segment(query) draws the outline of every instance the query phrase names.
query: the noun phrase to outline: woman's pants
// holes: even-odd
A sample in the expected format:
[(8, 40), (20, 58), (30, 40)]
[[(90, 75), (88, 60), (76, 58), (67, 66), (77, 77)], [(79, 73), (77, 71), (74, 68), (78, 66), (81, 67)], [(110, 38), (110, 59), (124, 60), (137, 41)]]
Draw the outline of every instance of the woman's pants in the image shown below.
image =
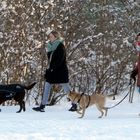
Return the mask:
[[(42, 105), (46, 105), (48, 102), (48, 100), (52, 86), (54, 84), (51, 84), (47, 82), (45, 82), (44, 93), (43, 94), (43, 98), (41, 104)], [(69, 93), (70, 92), (70, 88), (69, 83), (65, 83), (61, 84), (58, 85), (61, 85), (65, 93)]]

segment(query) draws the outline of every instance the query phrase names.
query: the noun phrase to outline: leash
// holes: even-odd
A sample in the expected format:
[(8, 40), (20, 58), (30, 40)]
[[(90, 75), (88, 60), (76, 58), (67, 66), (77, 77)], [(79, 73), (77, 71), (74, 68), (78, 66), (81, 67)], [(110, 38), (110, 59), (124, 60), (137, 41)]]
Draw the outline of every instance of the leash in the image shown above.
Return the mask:
[[(111, 109), (117, 106), (121, 103), (122, 103), (125, 98), (129, 95), (130, 91), (129, 89), (128, 93), (124, 96), (125, 97), (121, 99), (123, 100), (121, 100), (116, 104), (115, 105), (110, 107), (106, 107), (107, 109)], [(131, 90), (131, 85), (130, 88)]]
[(90, 96), (83, 93), (82, 93), (77, 103), (79, 103), (83, 95), (85, 95), (85, 97), (88, 97), (88, 103), (86, 107), (87, 108), (88, 108), (90, 103), (91, 97)]
[(121, 103), (129, 94), (129, 91), (124, 97), (123, 99), (118, 102), (118, 103), (113, 106), (109, 107), (105, 107), (108, 109), (114, 108), (115, 107)]
[[(80, 97), (77, 102), (78, 103), (79, 103), (81, 99), (84, 94), (83, 92), (80, 96)], [(78, 96), (79, 95), (76, 95), (72, 102), (74, 103), (76, 99)]]
[(89, 97), (89, 101), (86, 107), (87, 109), (89, 107), (91, 98), (89, 95), (86, 97)]
[[(81, 99), (84, 94), (83, 92), (77, 102), (78, 103), (79, 103)], [(76, 100), (76, 97), (75, 98)]]

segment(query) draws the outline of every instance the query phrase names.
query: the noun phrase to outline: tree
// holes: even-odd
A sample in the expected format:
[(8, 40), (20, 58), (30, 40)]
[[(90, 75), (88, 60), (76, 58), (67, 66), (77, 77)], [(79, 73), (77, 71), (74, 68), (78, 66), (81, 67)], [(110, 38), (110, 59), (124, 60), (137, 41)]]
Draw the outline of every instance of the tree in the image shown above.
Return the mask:
[(1, 44), (0, 50), (1, 54), (0, 57), (1, 63), (0, 68), (1, 72), (0, 74), (2, 83), (16, 83), (14, 82), (27, 83), (36, 80), (38, 83), (33, 96), (27, 96), (28, 103), (34, 100), (37, 105), (40, 101), (43, 90), (43, 84), (44, 80), (43, 77), (45, 69), (47, 65), (47, 60), (45, 52), (46, 42), (47, 39), (45, 34), (48, 28), (52, 28), (59, 31), (65, 39), (67, 50), (69, 71), (70, 73), (70, 84), (72, 89), (91, 94), (96, 92), (108, 94), (114, 92), (117, 94), (121, 93), (127, 87), (129, 80), (129, 72), (133, 64), (136, 60), (135, 50), (133, 47), (133, 43), (135, 35), (139, 29), (139, 19), (138, 14), (139, 12), (138, 1), (130, 0), (125, 1), (119, 0), (78, 0), (47, 1), (43, 0), (39, 1), (30, 0), (16, 0), (14, 1), (2, 0), (0, 6), (0, 46)]

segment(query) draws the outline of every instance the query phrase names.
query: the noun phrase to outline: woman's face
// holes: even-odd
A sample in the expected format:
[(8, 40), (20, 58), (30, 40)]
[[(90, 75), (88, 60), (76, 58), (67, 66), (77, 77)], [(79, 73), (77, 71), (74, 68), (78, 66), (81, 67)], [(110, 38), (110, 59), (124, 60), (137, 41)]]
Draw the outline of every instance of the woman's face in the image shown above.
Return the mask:
[(52, 42), (57, 39), (56, 38), (52, 33), (51, 33), (48, 35), (48, 39)]
[(138, 36), (137, 41), (140, 41), (140, 36)]

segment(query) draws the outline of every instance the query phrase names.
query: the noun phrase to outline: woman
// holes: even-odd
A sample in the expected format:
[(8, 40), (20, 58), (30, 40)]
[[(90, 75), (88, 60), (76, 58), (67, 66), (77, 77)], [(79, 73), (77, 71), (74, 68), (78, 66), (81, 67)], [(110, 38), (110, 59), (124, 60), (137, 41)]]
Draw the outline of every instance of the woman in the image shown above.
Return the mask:
[(136, 43), (135, 44), (138, 54), (138, 61), (137, 68), (138, 70), (137, 69), (138, 73), (137, 84), (137, 86), (139, 90), (139, 94), (140, 92), (140, 33), (139, 33), (136, 38)]
[[(49, 43), (47, 45), (47, 53), (49, 65), (47, 70), (46, 68), (45, 79), (46, 79), (45, 86), (45, 87), (41, 104), (39, 107), (34, 107), (33, 110), (38, 111), (44, 112), (45, 106), (47, 104), (49, 95), (50, 93), (51, 88), (53, 84), (61, 84), (63, 88), (65, 93), (69, 93), (70, 91), (69, 85), (68, 70), (66, 60), (66, 54), (65, 47), (63, 43), (63, 39), (60, 37), (59, 33), (53, 30), (49, 30), (47, 33), (47, 36), (49, 40)], [(70, 111), (76, 111), (77, 107), (77, 105), (76, 104), (72, 104)]]

